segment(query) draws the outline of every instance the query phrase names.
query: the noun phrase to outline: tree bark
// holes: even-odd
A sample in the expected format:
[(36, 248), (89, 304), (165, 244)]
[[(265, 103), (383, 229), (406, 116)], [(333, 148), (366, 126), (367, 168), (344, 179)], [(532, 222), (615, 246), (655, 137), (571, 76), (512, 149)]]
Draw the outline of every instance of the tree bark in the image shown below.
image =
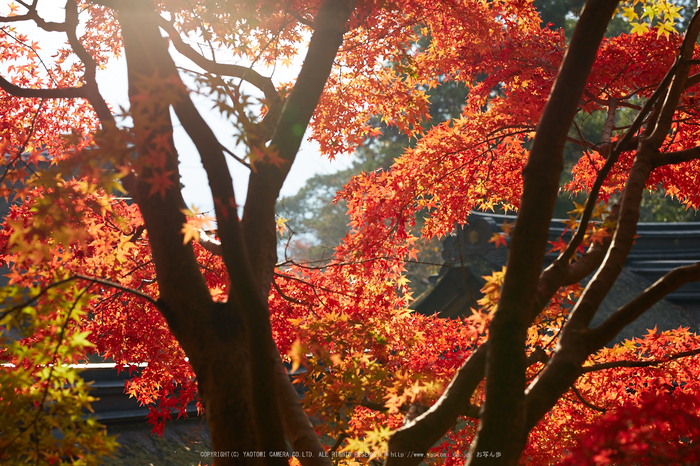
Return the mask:
[[(174, 66), (157, 26), (157, 16), (151, 3), (132, 3), (117, 12), (122, 27), (129, 77), (131, 108), (139, 158), (145, 158), (153, 148), (152, 139), (159, 135), (170, 135), (166, 144), (159, 144), (157, 150), (164, 151), (166, 160), (162, 172), (169, 175), (172, 187), (161, 194), (152, 192), (148, 180), (157, 170), (147, 165), (133, 176), (132, 193), (140, 208), (148, 231), (161, 295), (159, 303), (171, 329), (188, 356), (196, 374), (212, 437), (212, 449), (220, 455), (215, 460), (217, 464), (284, 464), (284, 458), (244, 458), (243, 452), (287, 451), (276, 397), (273, 352), (267, 351), (269, 364), (251, 365), (252, 355), (264, 357), (266, 353), (250, 351), (271, 346), (271, 334), (267, 331), (268, 343), (257, 325), (246, 318), (245, 309), (258, 307), (257, 316), (263, 315), (268, 325), (266, 305), (255, 291), (250, 274), (247, 292), (226, 304), (213, 303), (190, 244), (185, 245), (180, 231), (186, 219), (180, 210), (184, 205), (180, 193), (177, 155), (173, 143), (169, 109), (172, 102), (165, 97), (178, 91)], [(234, 238), (222, 246), (230, 275), (245, 275), (246, 259), (240, 232), (236, 239), (237, 217), (234, 208), (229, 219)], [(154, 90), (148, 83), (169, 76), (173, 78), (170, 91), (156, 96), (150, 95), (146, 105), (142, 96)], [(226, 213), (219, 209), (222, 225)]]
[[(166, 166), (161, 171), (170, 177), (172, 187), (161, 194), (152, 192), (148, 180), (158, 170), (147, 166), (131, 177), (130, 188), (142, 211), (151, 242), (161, 295), (159, 303), (171, 329), (188, 356), (197, 377), (212, 437), (212, 449), (219, 453), (215, 464), (286, 463), (286, 459), (271, 457), (269, 452), (286, 452), (284, 430), (294, 446), (314, 453), (301, 461), (307, 464), (329, 464), (321, 454), (323, 447), (300, 406), (298, 398), (284, 370), (272, 338), (267, 305), (267, 296), (276, 259), (275, 202), (328, 77), (354, 4), (342, 0), (327, 0), (321, 5), (306, 60), (296, 84), (283, 108), (272, 138), (272, 147), (286, 163), (281, 167), (265, 161), (258, 164), (251, 177), (244, 221), (239, 222), (232, 182), (221, 147), (189, 98), (158, 28), (159, 18), (151, 2), (114, 2), (122, 30), (129, 74), (131, 109), (139, 152), (147, 151), (155, 135), (172, 134), (169, 110), (171, 105), (200, 154), (214, 198), (222, 256), (231, 280), (229, 303), (213, 303), (195, 260), (191, 245), (183, 245), (182, 225), (186, 220), (180, 210), (184, 205), (180, 194), (177, 155), (170, 135), (167, 142)], [(170, 89), (159, 96), (143, 99), (143, 95), (153, 91), (148, 82), (165, 79)], [(260, 452), (263, 456), (245, 456), (245, 452)]]
[[(559, 179), (563, 161), (563, 150), (571, 123), (576, 112), (598, 49), (609, 20), (617, 5), (617, 0), (589, 0), (584, 8), (538, 126), (532, 149), (523, 173), (524, 184), (520, 210), (509, 248), (509, 258), (499, 305), (489, 329), (489, 349), (486, 370), (485, 400), (479, 430), (471, 449), (468, 464), (517, 464), (529, 431), (526, 427), (525, 382), (525, 339), (530, 320), (531, 309), (535, 306), (540, 270), (544, 259), (549, 227), (559, 186)], [(497, 459), (479, 456), (478, 452), (501, 453)]]

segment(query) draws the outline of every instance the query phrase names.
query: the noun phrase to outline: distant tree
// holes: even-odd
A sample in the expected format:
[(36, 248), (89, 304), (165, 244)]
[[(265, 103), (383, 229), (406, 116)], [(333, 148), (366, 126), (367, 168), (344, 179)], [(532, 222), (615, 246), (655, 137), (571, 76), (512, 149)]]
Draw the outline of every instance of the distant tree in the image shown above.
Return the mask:
[[(354, 152), (352, 165), (348, 168), (329, 174), (313, 175), (296, 195), (282, 198), (278, 203), (278, 214), (288, 220), (286, 233), (280, 241), (284, 256), (299, 261), (321, 263), (331, 260), (335, 248), (350, 230), (348, 223), (347, 206), (344, 200), (336, 197), (338, 192), (357, 174), (379, 170), (388, 170), (392, 164), (406, 149), (415, 145), (416, 139), (411, 139), (395, 127), (382, 122), (374, 117), (369, 123), (382, 132), (380, 136), (369, 139)], [(428, 118), (421, 125), (426, 129), (459, 116), (466, 102), (467, 90), (462, 83), (449, 81), (426, 92), (430, 107)], [(443, 260), (438, 240), (419, 245), (417, 259), (407, 264), (407, 274), (413, 294), (417, 296), (427, 288), (429, 275), (435, 274)], [(414, 232), (418, 234), (423, 222), (420, 215)], [(418, 44), (426, 42), (424, 37)]]

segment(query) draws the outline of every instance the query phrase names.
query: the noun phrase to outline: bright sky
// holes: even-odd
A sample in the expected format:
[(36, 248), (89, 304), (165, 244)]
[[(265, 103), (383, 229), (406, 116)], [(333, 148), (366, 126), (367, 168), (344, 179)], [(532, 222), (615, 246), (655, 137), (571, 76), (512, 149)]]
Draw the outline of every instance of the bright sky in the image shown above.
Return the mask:
[[(182, 181), (185, 186), (183, 194), (188, 205), (194, 205), (201, 211), (213, 210), (213, 203), (208, 187), (206, 174), (200, 162), (198, 153), (182, 128), (176, 123), (174, 136), (180, 157)], [(309, 178), (318, 173), (331, 173), (347, 167), (352, 163), (349, 157), (331, 162), (320, 154), (316, 145), (307, 140), (302, 146), (296, 160), (282, 189), (281, 196), (289, 196), (295, 194)], [(101, 93), (112, 108), (128, 107), (126, 63), (123, 58), (109, 63), (105, 70), (99, 71), (97, 77)], [(49, 33), (32, 26), (30, 22), (14, 24), (18, 32), (27, 34), (31, 41), (37, 41), (40, 46), (39, 55), (50, 67), (52, 55), (65, 39), (65, 34)], [(192, 96), (203, 116), (210, 125), (222, 144), (237, 153), (233, 139), (233, 127), (201, 96)], [(233, 177), (237, 204), (243, 205), (245, 200), (249, 170), (229, 157), (229, 168)], [(294, 81), (298, 73), (306, 50), (290, 68), (279, 66), (273, 71), (256, 70), (272, 78), (275, 83)], [(46, 21), (64, 21), (64, 9), (59, 3), (52, 0), (39, 1), (39, 13)], [(176, 59), (177, 64), (186, 68), (199, 69), (188, 60), (181, 57)], [(6, 15), (10, 10), (4, 5), (0, 5), (0, 14)], [(20, 8), (17, 14), (24, 14), (24, 9)], [(179, 57), (176, 51), (172, 56)]]
[[(176, 122), (174, 136), (180, 155), (180, 168), (184, 187), (183, 194), (188, 205), (194, 205), (201, 211), (213, 210), (213, 202), (208, 188), (206, 174), (200, 162), (198, 153), (183, 129)], [(315, 143), (305, 141), (282, 188), (281, 196), (289, 196), (295, 194), (309, 178), (318, 173), (331, 173), (347, 167), (351, 164), (351, 158), (338, 159), (332, 162), (320, 154)], [(121, 59), (110, 63), (106, 70), (99, 71), (97, 77), (100, 89), (104, 97), (113, 108), (120, 105), (128, 109), (126, 70), (125, 60)], [(211, 109), (211, 104), (201, 97), (192, 95), (203, 116), (209, 123), (221, 143), (234, 150), (232, 127), (218, 111)], [(248, 169), (232, 159), (228, 158), (229, 168), (234, 180), (234, 187), (238, 204), (244, 204), (249, 173)], [(298, 73), (299, 65), (297, 67), (277, 69), (273, 76), (274, 83), (291, 81)], [(195, 67), (184, 57), (178, 64), (182, 66)]]

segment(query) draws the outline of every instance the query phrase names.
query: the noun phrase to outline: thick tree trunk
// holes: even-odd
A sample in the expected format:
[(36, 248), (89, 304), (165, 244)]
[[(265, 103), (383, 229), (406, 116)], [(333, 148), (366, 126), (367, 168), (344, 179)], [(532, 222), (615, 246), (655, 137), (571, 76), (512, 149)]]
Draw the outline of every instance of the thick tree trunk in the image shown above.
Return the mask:
[[(525, 341), (527, 329), (531, 322), (531, 311), (537, 304), (537, 290), (548, 237), (548, 231), (558, 190), (565, 140), (576, 111), (605, 29), (617, 4), (617, 0), (588, 0), (577, 25), (557, 78), (539, 123), (531, 152), (523, 174), (524, 186), (519, 215), (509, 248), (509, 258), (499, 305), (489, 329), (490, 334), (486, 371), (485, 399), (478, 433), (471, 449), (468, 464), (492, 464), (517, 465), (529, 431), (526, 427), (525, 380)], [(500, 454), (495, 462), (489, 453)], [(478, 455), (487, 451), (488, 456)]]
[[(165, 167), (153, 167), (147, 162), (125, 182), (141, 209), (149, 235), (161, 294), (159, 305), (173, 333), (188, 356), (197, 378), (211, 433), (216, 464), (286, 464), (286, 458), (272, 456), (269, 452), (284, 452), (287, 448), (284, 431), (292, 446), (314, 454), (301, 460), (308, 465), (330, 463), (322, 454), (323, 448), (300, 405), (298, 398), (283, 368), (271, 334), (267, 303), (267, 295), (276, 260), (275, 201), (303, 137), (298, 128), (306, 128), (321, 94), (343, 36), (345, 25), (353, 9), (353, 3), (345, 0), (326, 0), (320, 5), (308, 54), (297, 82), (280, 113), (279, 121), (271, 133), (271, 147), (286, 162), (282, 168), (261, 161), (251, 176), (243, 224), (239, 222), (232, 182), (221, 147), (185, 91), (158, 27), (158, 16), (151, 2), (125, 0), (118, 2), (106, 2), (117, 9), (122, 31), (129, 75), (131, 108), (139, 158), (148, 160), (156, 138), (159, 155), (165, 157)], [(221, 254), (231, 280), (229, 303), (213, 303), (190, 245), (183, 245), (182, 226), (186, 220), (180, 209), (184, 206), (180, 193), (177, 154), (171, 137), (172, 129), (169, 112), (171, 105), (200, 154), (213, 195), (221, 244)], [(153, 175), (167, 176), (171, 186), (163, 191), (153, 192)], [(167, 82), (168, 89), (155, 89), (149, 81)], [(162, 141), (162, 135), (168, 135), (166, 145)]]
[[(184, 205), (180, 192), (177, 154), (174, 147), (169, 110), (173, 103), (168, 97), (180, 91), (174, 81), (170, 81), (173, 88), (153, 90), (148, 81), (177, 75), (165, 42), (160, 36), (152, 3), (128, 3), (118, 14), (123, 34), (129, 77), (131, 108), (139, 158), (145, 162), (126, 184), (141, 209), (149, 236), (160, 290), (159, 305), (173, 333), (188, 356), (196, 374), (212, 437), (212, 450), (219, 453), (216, 464), (254, 463), (285, 464), (284, 458), (243, 458), (243, 452), (270, 451), (285, 451), (286, 447), (275, 391), (274, 359), (269, 357), (269, 364), (252, 365), (252, 346), (253, 323), (246, 319), (242, 307), (213, 302), (200, 271), (190, 244), (184, 244), (181, 229), (186, 220), (181, 210)], [(267, 309), (253, 286), (248, 286), (248, 300), (239, 295), (235, 301), (249, 306), (253, 301), (266, 316)], [(154, 193), (152, 179), (158, 175), (168, 176), (171, 187)], [(166, 160), (163, 167), (154, 167), (148, 158)], [(271, 335), (267, 331), (269, 343), (263, 339), (260, 343), (268, 348), (272, 345)], [(154, 140), (168, 134), (167, 143)], [(230, 264), (235, 261), (228, 259), (229, 273), (235, 276)], [(245, 267), (246, 259), (241, 260), (235, 267)], [(265, 381), (262, 375), (266, 369), (270, 375)], [(148, 103), (144, 104), (143, 94), (148, 94)], [(236, 250), (229, 245), (229, 254)], [(239, 237), (239, 248), (243, 247)]]

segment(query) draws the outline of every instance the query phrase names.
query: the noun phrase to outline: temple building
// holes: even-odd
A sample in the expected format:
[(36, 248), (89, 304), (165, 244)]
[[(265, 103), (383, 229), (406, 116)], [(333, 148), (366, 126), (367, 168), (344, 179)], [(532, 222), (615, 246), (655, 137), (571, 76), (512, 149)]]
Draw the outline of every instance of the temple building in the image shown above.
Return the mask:
[[(431, 285), (428, 290), (418, 297), (411, 307), (421, 313), (453, 318), (462, 315), (470, 315), (470, 309), (478, 307), (477, 301), (482, 295), (479, 291), (486, 282), (482, 277), (501, 269), (506, 264), (508, 251), (504, 246), (497, 248), (490, 240), (494, 233), (499, 233), (504, 222), (511, 223), (515, 221), (515, 216), (479, 213), (471, 213), (468, 224), (460, 228), (443, 242), (444, 265), (439, 274), (431, 278)], [(674, 268), (700, 262), (700, 223), (691, 222), (687, 223), (639, 223), (637, 231), (638, 237), (622, 271), (600, 308), (591, 326), (597, 325), (617, 309), (635, 297), (655, 281)], [(651, 308), (616, 337), (615, 342), (646, 333), (648, 329), (657, 327), (659, 331), (673, 329), (682, 326), (697, 330), (700, 323), (700, 283), (696, 282), (684, 285)], [(550, 241), (555, 241), (564, 233), (565, 225), (561, 220), (553, 220), (550, 227)], [(545, 267), (557, 257), (552, 253), (546, 257)], [(568, 240), (570, 232), (564, 235), (564, 240)], [(582, 282), (587, 283), (589, 277)]]

